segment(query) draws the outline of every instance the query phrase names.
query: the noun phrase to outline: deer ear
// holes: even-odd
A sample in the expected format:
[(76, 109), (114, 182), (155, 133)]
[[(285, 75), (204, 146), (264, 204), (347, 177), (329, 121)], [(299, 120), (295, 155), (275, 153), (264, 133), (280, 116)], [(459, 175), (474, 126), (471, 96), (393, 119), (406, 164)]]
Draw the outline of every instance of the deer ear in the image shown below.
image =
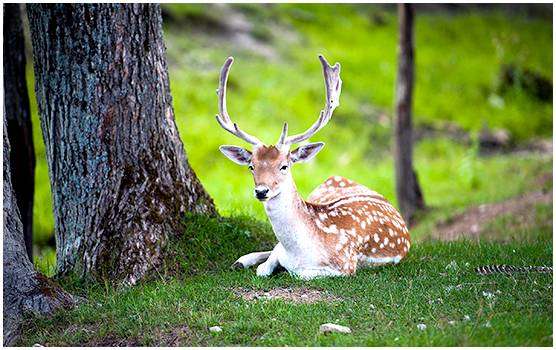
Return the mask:
[(294, 163), (299, 162), (303, 162), (311, 160), (324, 146), (324, 142), (317, 142), (315, 143), (311, 143), (301, 146), (294, 150), (290, 153), (291, 161)]
[(247, 165), (251, 161), (252, 153), (249, 151), (241, 147), (228, 145), (223, 145), (218, 148), (225, 156), (234, 162), (240, 165)]

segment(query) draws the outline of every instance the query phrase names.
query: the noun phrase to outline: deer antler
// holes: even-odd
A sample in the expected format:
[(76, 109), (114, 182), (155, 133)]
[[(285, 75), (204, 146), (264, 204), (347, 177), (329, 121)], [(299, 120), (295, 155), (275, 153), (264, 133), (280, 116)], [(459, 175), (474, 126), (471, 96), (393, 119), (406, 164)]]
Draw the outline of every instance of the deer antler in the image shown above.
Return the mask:
[(288, 127), (286, 122), (284, 126), (278, 142), (278, 146), (289, 145), (301, 142), (308, 139), (327, 124), (332, 116), (334, 110), (339, 104), (339, 97), (340, 97), (342, 81), (340, 77), (340, 64), (336, 63), (334, 66), (330, 66), (326, 60), (322, 55), (318, 55), (322, 65), (325, 82), (326, 94), (326, 101), (325, 108), (321, 111), (318, 119), (308, 130), (303, 133), (287, 137), (287, 133)]
[(241, 130), (236, 123), (232, 122), (228, 114), (226, 104), (226, 87), (230, 68), (234, 60), (233, 57), (228, 57), (225, 62), (221, 70), (219, 84), (219, 88), (217, 89), (219, 113), (215, 118), (222, 128), (239, 138), (253, 145), (262, 144), (260, 140), (254, 136), (248, 134)]

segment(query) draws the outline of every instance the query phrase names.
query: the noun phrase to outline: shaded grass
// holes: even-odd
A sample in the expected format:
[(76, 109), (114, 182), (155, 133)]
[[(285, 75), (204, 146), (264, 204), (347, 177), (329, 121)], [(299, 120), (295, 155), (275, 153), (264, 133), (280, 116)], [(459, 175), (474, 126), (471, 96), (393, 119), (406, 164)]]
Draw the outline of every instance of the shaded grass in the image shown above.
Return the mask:
[(167, 260), (165, 265), (166, 271), (174, 275), (186, 275), (227, 270), (235, 260), (230, 261), (231, 257), (243, 255), (255, 251), (273, 250), (275, 238), (270, 225), (266, 222), (261, 222), (247, 216), (240, 216), (228, 218), (213, 218), (201, 216), (189, 215), (184, 218), (184, 230), (183, 235), (172, 240), (168, 245), (166, 251)]
[[(485, 264), (552, 265), (552, 240), (513, 241), (505, 244), (461, 241), (448, 243), (426, 241), (414, 244), (408, 258), (398, 265), (359, 271), (356, 276), (348, 278), (326, 278), (310, 281), (300, 281), (284, 273), (267, 279), (256, 277), (253, 270), (229, 271), (228, 267), (239, 255), (252, 251), (257, 240), (262, 244), (269, 244), (270, 227), (254, 223), (244, 218), (210, 219), (203, 217), (189, 217), (189, 226), (204, 231), (197, 233), (198, 241), (192, 243), (188, 233), (172, 246), (180, 256), (195, 256), (194, 262), (178, 266), (178, 273), (158, 281), (146, 282), (134, 287), (88, 286), (66, 281), (65, 287), (75, 293), (86, 295), (90, 301), (73, 310), (60, 312), (51, 319), (32, 319), (26, 324), (21, 344), (66, 345), (101, 344), (166, 345), (170, 343), (182, 345), (250, 345), (255, 346), (304, 345), (442, 345), (446, 346), (465, 345), (552, 345), (552, 275), (530, 274), (510, 276), (477, 276), (472, 271), (473, 267)], [(246, 301), (234, 294), (233, 289), (239, 287), (266, 289), (294, 286), (324, 290), (342, 299), (330, 303), (294, 304), (279, 300)], [(350, 335), (318, 335), (319, 324), (333, 322), (349, 326), (354, 332)], [(254, 229), (258, 236), (246, 241), (243, 233), (246, 228)], [(212, 334), (207, 329), (214, 325), (222, 326), (223, 333)], [(170, 258), (168, 270), (174, 269), (176, 260)], [(194, 273), (204, 267), (212, 273)], [(416, 326), (421, 323), (428, 327), (421, 332)], [(213, 250), (199, 250), (199, 246), (211, 246)]]

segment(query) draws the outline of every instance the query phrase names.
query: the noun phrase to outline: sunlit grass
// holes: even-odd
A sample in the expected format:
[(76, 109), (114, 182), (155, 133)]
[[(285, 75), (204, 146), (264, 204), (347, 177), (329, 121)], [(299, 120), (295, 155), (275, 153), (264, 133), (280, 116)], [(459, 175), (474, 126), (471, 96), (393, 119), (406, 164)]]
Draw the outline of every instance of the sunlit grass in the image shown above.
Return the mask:
[[(550, 265), (552, 260), (552, 241), (537, 238), (550, 236), (551, 228), (533, 226), (531, 239), (506, 243), (482, 242), (420, 242), (413, 244), (409, 256), (398, 265), (358, 271), (356, 276), (345, 278), (326, 278), (305, 282), (283, 273), (270, 278), (257, 277), (254, 270), (230, 271), (229, 266), (240, 255), (259, 249), (268, 249), (274, 241), (269, 224), (261, 224), (244, 217), (221, 219), (194, 217), (187, 218), (187, 228), (183, 235), (169, 245), (169, 257), (161, 269), (163, 277), (131, 288), (97, 284), (89, 285), (68, 281), (63, 283), (65, 288), (75, 294), (87, 296), (88, 301), (75, 309), (60, 312), (50, 319), (31, 318), (25, 324), (21, 345), (41, 344), (50, 346), (127, 344), (131, 345), (236, 346), (303, 346), (322, 345), (365, 346), (439, 346), (494, 346), (550, 346), (552, 342), (552, 276), (548, 274), (478, 276), (473, 271), (474, 267), (485, 264)], [(233, 293), (233, 289), (243, 288), (267, 291), (277, 287), (304, 287), (328, 292), (341, 300), (311, 304), (299, 304), (278, 300), (245, 301)], [(329, 321), (351, 327), (352, 335), (323, 335), (318, 333), (319, 325)], [(207, 329), (217, 324), (224, 330), (215, 335)], [(426, 329), (420, 330), (418, 324), (426, 325)]]
[[(230, 114), (245, 129), (269, 143), (276, 142), (283, 121), (289, 121), (291, 133), (299, 132), (310, 126), (324, 104), (324, 89), (317, 54), (322, 52), (332, 62), (341, 61), (344, 85), (340, 105), (328, 126), (312, 138), (326, 142), (326, 146), (313, 162), (294, 167), (293, 172), (300, 192), (305, 196), (330, 175), (343, 175), (378, 191), (395, 203), (393, 167), (391, 148), (391, 117), (396, 69), (397, 20), (394, 12), (371, 5), (352, 5), (340, 6), (287, 4), (266, 6), (243, 4), (236, 6), (259, 26), (277, 23), (293, 33), (293, 39), (286, 39), (278, 32), (272, 30), (268, 44), (276, 49), (276, 58), (268, 60), (223, 38), (186, 30), (181, 24), (170, 24), (165, 27), (172, 93), (177, 124), (191, 164), (223, 215), (244, 214), (264, 219), (263, 207), (252, 198), (252, 180), (249, 172), (225, 159), (217, 150), (220, 144), (245, 144), (223, 131), (214, 120), (217, 109), (215, 90), (220, 66), (229, 54), (237, 57), (230, 76), (228, 103)], [(416, 23), (416, 77), (414, 118), (416, 125), (452, 121), (474, 133), (486, 123), (490, 126), (507, 128), (520, 140), (532, 137), (552, 135), (552, 104), (539, 102), (517, 88), (501, 98), (504, 104), (495, 106), (490, 103), (501, 63), (514, 62), (552, 77), (552, 28), (550, 22), (495, 12), (474, 12), (447, 15), (443, 13), (418, 13)], [(501, 200), (528, 190), (532, 178), (551, 169), (551, 160), (535, 157), (498, 156), (489, 158), (478, 157), (474, 146), (465, 146), (446, 139), (429, 139), (415, 146), (415, 163), (427, 205), (435, 209), (429, 215), (444, 215), (469, 205)], [(48, 174), (33, 88), (32, 72), (29, 68), (29, 83), (37, 160), (34, 229), (35, 242), (43, 246), (54, 230)], [(173, 5), (172, 10), (187, 14), (208, 14), (218, 19), (220, 12), (211, 7), (191, 5)]]

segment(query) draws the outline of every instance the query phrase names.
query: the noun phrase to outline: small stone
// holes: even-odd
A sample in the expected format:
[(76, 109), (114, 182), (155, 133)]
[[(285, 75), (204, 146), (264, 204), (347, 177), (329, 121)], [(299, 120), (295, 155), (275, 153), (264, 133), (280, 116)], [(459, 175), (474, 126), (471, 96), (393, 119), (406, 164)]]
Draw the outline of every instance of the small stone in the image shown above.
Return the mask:
[(426, 324), (421, 323), (417, 325), (417, 328), (422, 331), (426, 329), (427, 328)]
[(464, 315), (463, 320), (466, 321), (470, 321), (470, 316), (468, 315)]
[(213, 326), (209, 328), (209, 331), (213, 333), (218, 333), (222, 332), (222, 328), (218, 326)]
[(320, 325), (319, 331), (322, 333), (327, 334), (334, 332), (339, 333), (344, 333), (346, 334), (351, 333), (351, 329), (348, 327), (335, 324), (331, 323), (328, 323)]
[(445, 266), (445, 270), (458, 270), (458, 265), (456, 261), (454, 260), (452, 260), (449, 264)]
[(492, 292), (488, 291), (484, 291), (483, 290), (482, 295), (488, 299), (490, 299), (494, 297), (494, 294)]
[(456, 323), (456, 321), (452, 320), (451, 320), (447, 323), (450, 325), (455, 325)]
[(43, 347), (45, 346), (38, 343), (37, 343), (32, 346), (34, 347)]

